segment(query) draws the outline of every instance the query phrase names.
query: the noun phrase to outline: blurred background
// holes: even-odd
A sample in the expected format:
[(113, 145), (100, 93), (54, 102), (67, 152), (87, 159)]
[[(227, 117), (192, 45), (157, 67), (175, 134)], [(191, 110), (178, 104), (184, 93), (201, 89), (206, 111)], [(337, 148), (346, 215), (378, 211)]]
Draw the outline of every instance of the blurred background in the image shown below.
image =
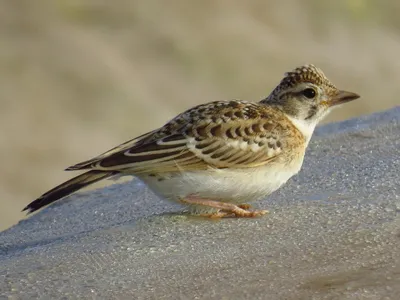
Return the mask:
[(322, 68), (326, 74), (338, 87), (359, 93), (363, 98), (334, 112), (325, 122), (341, 120), (390, 108), (399, 104), (400, 82), (400, 2), (396, 0), (340, 0), (336, 1), (298, 0), (205, 0), (201, 1), (163, 0), (5, 0), (0, 2), (0, 149), (1, 153), (0, 194), (0, 230), (5, 229), (25, 216), (19, 210), (42, 193), (75, 174), (61, 171), (66, 167), (101, 153), (122, 142), (161, 125), (178, 113), (196, 104), (217, 100), (237, 98), (256, 101), (266, 96), (279, 81), (284, 73), (303, 63), (313, 63)]

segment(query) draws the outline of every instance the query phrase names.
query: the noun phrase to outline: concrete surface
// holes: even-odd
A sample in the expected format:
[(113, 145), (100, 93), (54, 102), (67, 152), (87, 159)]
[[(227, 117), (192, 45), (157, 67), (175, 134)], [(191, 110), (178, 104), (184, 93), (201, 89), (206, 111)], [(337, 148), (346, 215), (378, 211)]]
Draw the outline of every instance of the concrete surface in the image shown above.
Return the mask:
[(310, 145), (302, 172), (283, 188), (255, 206), (268, 208), (271, 213), (259, 219), (227, 219), (215, 221), (178, 214), (180, 207), (161, 201), (136, 181), (75, 195), (34, 215), (0, 234), (0, 299), (260, 299), (398, 299), (400, 292), (400, 171), (400, 106), (392, 110), (319, 128)]

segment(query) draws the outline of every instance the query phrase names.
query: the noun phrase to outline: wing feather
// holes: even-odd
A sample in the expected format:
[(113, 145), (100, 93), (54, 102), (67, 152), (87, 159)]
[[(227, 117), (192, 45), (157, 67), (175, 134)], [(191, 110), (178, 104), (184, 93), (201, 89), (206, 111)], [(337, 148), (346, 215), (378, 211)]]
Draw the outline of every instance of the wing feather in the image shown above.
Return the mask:
[(92, 169), (113, 171), (114, 170), (130, 172), (134, 174), (172, 172), (184, 170), (198, 170), (212, 168), (244, 168), (264, 165), (278, 158), (284, 150), (293, 128), (283, 114), (278, 114), (265, 105), (251, 102), (239, 101), (220, 101), (198, 106), (180, 115), (159, 129), (123, 144), (91, 160), (76, 165), (68, 169)]

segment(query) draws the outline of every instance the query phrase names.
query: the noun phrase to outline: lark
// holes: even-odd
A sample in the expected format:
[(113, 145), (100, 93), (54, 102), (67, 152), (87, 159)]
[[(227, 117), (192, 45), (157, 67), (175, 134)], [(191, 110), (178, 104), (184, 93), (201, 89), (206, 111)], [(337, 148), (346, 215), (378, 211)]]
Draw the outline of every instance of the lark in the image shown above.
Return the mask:
[(321, 70), (313, 65), (305, 65), (288, 72), (269, 96), (258, 102), (253, 102), (238, 100), (218, 101), (196, 106), (180, 114), (161, 127), (122, 144), (96, 157), (70, 167), (65, 170), (86, 170), (86, 172), (56, 187), (39, 197), (24, 208), (28, 213), (33, 212), (102, 179), (124, 175), (133, 175), (146, 184), (151, 190), (164, 199), (185, 204), (191, 214), (213, 217), (254, 217), (266, 214), (267, 210), (251, 210), (248, 203), (265, 197), (278, 189), (301, 169), (306, 150), (316, 125), (335, 107), (358, 98), (358, 94), (337, 89), (328, 79)]

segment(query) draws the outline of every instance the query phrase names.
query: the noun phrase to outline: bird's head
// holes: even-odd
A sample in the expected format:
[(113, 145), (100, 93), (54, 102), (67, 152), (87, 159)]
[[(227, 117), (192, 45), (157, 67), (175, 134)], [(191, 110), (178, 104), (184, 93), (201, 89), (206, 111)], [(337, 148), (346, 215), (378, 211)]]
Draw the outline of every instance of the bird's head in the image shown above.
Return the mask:
[(330, 81), (321, 70), (313, 65), (305, 65), (285, 74), (279, 85), (274, 89), (268, 97), (260, 102), (277, 107), (284, 112), (297, 127), (302, 127), (301, 130), (305, 135), (311, 135), (315, 127), (332, 109), (340, 105), (356, 99), (360, 97), (357, 93), (340, 90), (334, 85)]

